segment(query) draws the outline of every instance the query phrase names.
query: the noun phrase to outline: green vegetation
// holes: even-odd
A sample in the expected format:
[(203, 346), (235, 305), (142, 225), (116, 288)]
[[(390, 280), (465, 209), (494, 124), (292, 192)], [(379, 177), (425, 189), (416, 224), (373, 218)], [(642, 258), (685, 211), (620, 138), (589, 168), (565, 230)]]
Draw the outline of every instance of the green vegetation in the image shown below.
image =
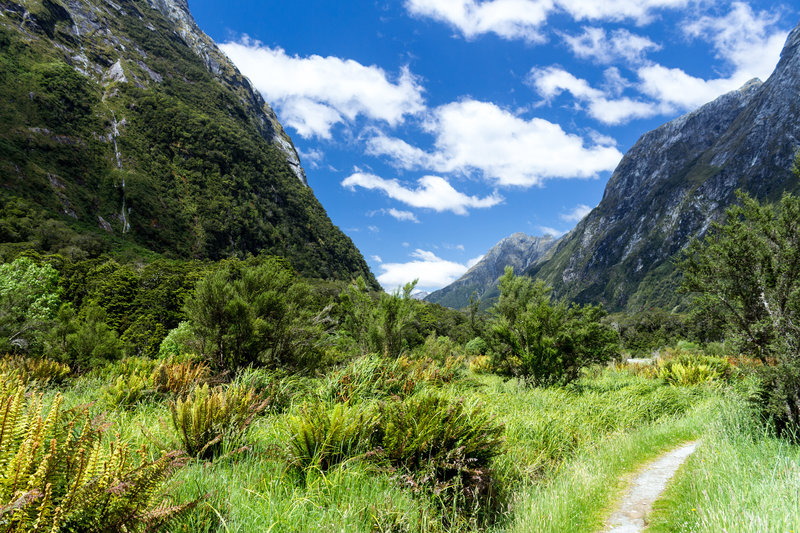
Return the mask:
[[(373, 289), (377, 283), (352, 241), (333, 225), (311, 189), (298, 180), (284, 154), (270, 139), (284, 132), (276, 131), (258, 98), (220, 52), (216, 76), (183, 40), (173, 38), (175, 25), (146, 3), (127, 2), (123, 10), (97, 10), (89, 26), (84, 18), (52, 1), (16, 0), (5, 3), (0, 21), (0, 190), (0, 260), (9, 261), (26, 249), (80, 261), (108, 253), (122, 262), (152, 260), (156, 257), (214, 259), (264, 252), (288, 258), (294, 269), (309, 277), (345, 280), (362, 275)], [(127, 81), (103, 78), (117, 61)], [(143, 318), (138, 334), (143, 337), (152, 323)]]

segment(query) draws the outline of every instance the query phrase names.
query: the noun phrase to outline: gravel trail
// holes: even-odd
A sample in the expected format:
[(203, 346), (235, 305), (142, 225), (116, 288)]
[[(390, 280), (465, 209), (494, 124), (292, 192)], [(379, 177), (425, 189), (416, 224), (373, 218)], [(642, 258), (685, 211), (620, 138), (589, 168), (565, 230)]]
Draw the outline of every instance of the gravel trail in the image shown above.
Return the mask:
[(635, 478), (618, 507), (612, 515), (606, 522), (605, 533), (635, 533), (642, 532), (646, 525), (645, 520), (654, 503), (664, 491), (667, 484), (681, 465), (696, 449), (698, 442), (694, 441), (685, 444), (663, 455), (645, 467)]

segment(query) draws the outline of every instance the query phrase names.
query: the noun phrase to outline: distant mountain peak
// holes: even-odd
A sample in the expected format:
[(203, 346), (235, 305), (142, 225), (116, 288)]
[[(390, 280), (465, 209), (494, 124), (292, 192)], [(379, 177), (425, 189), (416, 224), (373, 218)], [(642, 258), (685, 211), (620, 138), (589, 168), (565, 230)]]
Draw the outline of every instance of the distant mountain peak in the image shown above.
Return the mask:
[(432, 293), (425, 298), (428, 301), (454, 308), (462, 308), (468, 305), (470, 297), (474, 291), (479, 298), (486, 299), (491, 298), (495, 295), (498, 278), (503, 275), (506, 266), (512, 266), (517, 274), (521, 274), (542, 258), (552, 247), (556, 241), (552, 236), (531, 236), (521, 232), (517, 232), (501, 240), (486, 253), (481, 260), (470, 268), (461, 278), (444, 288)]

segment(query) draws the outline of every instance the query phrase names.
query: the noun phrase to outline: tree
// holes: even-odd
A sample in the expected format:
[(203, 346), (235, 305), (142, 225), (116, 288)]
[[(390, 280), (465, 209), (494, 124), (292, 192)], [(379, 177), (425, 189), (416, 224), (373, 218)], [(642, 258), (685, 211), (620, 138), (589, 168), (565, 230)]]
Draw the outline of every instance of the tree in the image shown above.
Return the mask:
[(511, 267), (507, 267), (499, 282), (500, 298), (491, 310), (494, 320), (490, 328), (489, 340), (493, 358), (493, 366), (499, 373), (517, 377), (538, 386), (561, 385), (571, 382), (578, 377), (580, 368), (609, 360), (618, 351), (618, 335), (614, 330), (600, 322), (604, 315), (602, 308), (595, 306), (569, 306), (563, 302), (552, 302), (551, 289), (542, 282), (523, 276), (515, 276)]
[(251, 364), (285, 365), (306, 367), (315, 364), (325, 339), (328, 309), (316, 309), (309, 285), (298, 278), (286, 261), (278, 258), (244, 260), (232, 260), (225, 263), (199, 281), (185, 305), (186, 314), (200, 338), (203, 352), (219, 368), (233, 370)]
[(729, 208), (723, 223), (714, 223), (706, 238), (692, 242), (679, 266), (683, 272), (683, 290), (696, 294), (696, 312), (721, 321), (728, 336), (740, 350), (765, 362), (763, 406), (781, 429), (800, 425), (800, 313), (800, 197), (787, 193), (774, 205), (760, 203), (743, 192), (738, 192), (739, 204)]
[(406, 347), (409, 330), (416, 320), (417, 310), (416, 301), (412, 298), (411, 294), (417, 282), (416, 280), (389, 294), (383, 292), (377, 295), (370, 292), (363, 277), (359, 277), (340, 294), (339, 310), (342, 328), (352, 339), (363, 353), (377, 353), (393, 357), (399, 356)]
[(58, 272), (49, 264), (38, 264), (28, 258), (21, 257), (10, 263), (0, 264), (0, 350), (7, 351), (21, 350), (26, 351), (38, 349), (39, 342), (59, 307)]

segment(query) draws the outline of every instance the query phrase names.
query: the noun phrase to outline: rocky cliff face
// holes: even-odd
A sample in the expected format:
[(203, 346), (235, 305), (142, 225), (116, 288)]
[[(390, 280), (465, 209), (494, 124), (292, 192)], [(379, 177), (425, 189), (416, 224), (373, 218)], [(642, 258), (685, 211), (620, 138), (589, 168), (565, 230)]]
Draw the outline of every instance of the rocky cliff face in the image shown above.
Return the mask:
[(288, 257), (299, 271), (309, 276), (348, 279), (361, 274), (378, 286), (358, 250), (331, 222), (308, 186), (297, 153), (270, 107), (213, 42), (197, 27), (185, 0), (0, 0), (0, 251), (30, 247), (49, 252), (90, 255), (130, 245), (177, 257), (216, 258), (262, 252)]
[(653, 305), (674, 306), (681, 300), (675, 291), (678, 281), (673, 260), (692, 238), (704, 235), (712, 221), (722, 216), (726, 207), (735, 201), (735, 190), (740, 188), (762, 199), (776, 199), (783, 191), (795, 189), (797, 184), (791, 172), (795, 153), (800, 144), (800, 31), (799, 25), (789, 36), (776, 70), (764, 84), (756, 80), (694, 111), (642, 136), (622, 160), (610, 179), (601, 203), (560, 242), (551, 259), (529, 269), (528, 273), (551, 283), (559, 296), (582, 302), (602, 302), (612, 309), (639, 309)]
[(516, 233), (502, 240), (488, 251), (485, 256), (459, 279), (446, 287), (426, 296), (427, 301), (458, 309), (466, 307), (473, 292), (483, 301), (488, 301), (496, 297), (498, 280), (503, 274), (506, 266), (512, 266), (517, 274), (524, 272), (543, 258), (556, 242), (554, 238), (550, 236), (539, 237), (527, 235), (523, 233)]

